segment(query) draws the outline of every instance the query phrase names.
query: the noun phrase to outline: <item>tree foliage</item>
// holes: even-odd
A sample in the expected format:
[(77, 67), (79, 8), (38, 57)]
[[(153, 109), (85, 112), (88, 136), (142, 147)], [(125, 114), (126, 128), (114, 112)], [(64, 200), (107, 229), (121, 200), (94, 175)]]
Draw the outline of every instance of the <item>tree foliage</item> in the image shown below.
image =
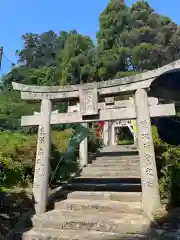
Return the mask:
[(157, 128), (154, 125), (152, 129), (155, 150), (157, 167), (158, 171), (159, 182), (161, 198), (164, 203), (168, 204), (168, 208), (176, 207), (180, 206), (179, 202), (180, 200), (180, 186), (179, 182), (180, 178), (180, 148), (175, 146), (173, 146), (163, 142), (160, 138), (158, 134)]
[[(75, 30), (56, 33), (52, 30), (40, 34), (30, 33), (25, 33), (22, 37), (24, 44), (23, 49), (17, 50), (18, 62), (16, 66), (8, 74), (3, 77), (1, 87), (3, 90), (0, 97), (0, 106), (3, 108), (0, 111), (0, 119), (7, 117), (4, 122), (12, 118), (16, 118), (26, 113), (29, 114), (40, 106), (33, 106), (21, 101), (15, 92), (6, 92), (12, 90), (12, 81), (25, 84), (40, 85), (58, 85), (77, 84), (85, 82), (99, 81), (127, 76), (158, 67), (180, 58), (180, 27), (169, 18), (158, 14), (154, 10), (146, 1), (138, 1), (129, 8), (123, 0), (110, 0), (108, 4), (99, 17), (99, 30), (97, 33), (97, 44), (95, 45), (89, 36), (84, 36)], [(9, 113), (10, 109), (13, 112)]]
[[(128, 71), (130, 68), (134, 70), (146, 70), (153, 69), (180, 58), (179, 51), (179, 44), (175, 44), (180, 40), (179, 35), (179, 26), (167, 17), (162, 16), (157, 14), (146, 1), (138, 1), (129, 8), (123, 0), (111, 0), (106, 8), (102, 13), (100, 17), (100, 29), (97, 35), (99, 52), (101, 56), (102, 61), (100, 69), (100, 73), (103, 73), (105, 78), (108, 78), (109, 68), (113, 77), (120, 71)], [(105, 68), (102, 72), (101, 68)]]
[(82, 35), (75, 30), (69, 31), (63, 31), (56, 33), (51, 30), (41, 34), (27, 33), (22, 36), (24, 43), (24, 48), (16, 51), (19, 58), (17, 67), (4, 77), (3, 82), (6, 86), (13, 81), (29, 84), (48, 85), (57, 85), (76, 84), (82, 82), (98, 81), (116, 77), (121, 75), (121, 72), (143, 71), (159, 67), (172, 61), (180, 58), (180, 27), (169, 18), (165, 16), (160, 15), (149, 5), (148, 1), (138, 1), (130, 7), (122, 0), (110, 0), (108, 4), (99, 17), (99, 30), (97, 33), (97, 45), (94, 45), (90, 37)]

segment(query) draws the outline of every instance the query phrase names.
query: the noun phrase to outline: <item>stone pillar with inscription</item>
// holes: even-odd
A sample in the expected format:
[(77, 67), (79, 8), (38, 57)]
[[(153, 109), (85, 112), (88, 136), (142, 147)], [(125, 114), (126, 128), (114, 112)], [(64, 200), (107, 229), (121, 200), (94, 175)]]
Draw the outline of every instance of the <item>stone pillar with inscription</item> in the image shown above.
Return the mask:
[(48, 195), (48, 186), (50, 167), (50, 160), (51, 138), (51, 127), (50, 123), (52, 108), (52, 104), (51, 100), (45, 99), (44, 98), (41, 102), (41, 107), (40, 118), (38, 134), (37, 147), (36, 157), (35, 170), (34, 177), (33, 194), (35, 205), (35, 211), (37, 215), (40, 214), (44, 213), (46, 211)]
[(109, 123), (107, 120), (104, 124), (103, 133), (103, 141), (105, 146), (109, 145), (108, 144), (109, 132)]
[(110, 146), (112, 145), (112, 129), (111, 131), (112, 127), (113, 121), (109, 121), (108, 124), (108, 141), (107, 145)]
[(113, 145), (111, 146), (116, 145), (116, 136), (114, 122), (111, 126), (110, 130), (111, 132), (110, 137), (111, 135), (110, 144)]
[(144, 210), (149, 217), (152, 217), (152, 214), (161, 207), (159, 189), (156, 164), (154, 148), (152, 136), (152, 132), (150, 116), (149, 109), (148, 98), (146, 90), (142, 89), (138, 89), (135, 94), (135, 104), (137, 120), (137, 130), (138, 146), (140, 158), (141, 177), (142, 191), (142, 205)]
[[(80, 144), (79, 148), (79, 152), (80, 164), (82, 167), (87, 166), (88, 162), (88, 138), (86, 137)], [(86, 123), (81, 124), (86, 128), (88, 128), (88, 124)]]
[(137, 140), (135, 132), (133, 135), (134, 145), (135, 146), (137, 146)]
[[(91, 119), (94, 116), (98, 115), (98, 100), (97, 87), (95, 84), (94, 87), (90, 89), (86, 89), (80, 88), (79, 91), (80, 108), (80, 112), (82, 117), (83, 120), (83, 118), (91, 120)], [(88, 164), (88, 141), (86, 137), (80, 145), (80, 153), (79, 151), (80, 158), (80, 162), (81, 166), (84, 166)], [(87, 123), (83, 123), (83, 126), (87, 127)]]

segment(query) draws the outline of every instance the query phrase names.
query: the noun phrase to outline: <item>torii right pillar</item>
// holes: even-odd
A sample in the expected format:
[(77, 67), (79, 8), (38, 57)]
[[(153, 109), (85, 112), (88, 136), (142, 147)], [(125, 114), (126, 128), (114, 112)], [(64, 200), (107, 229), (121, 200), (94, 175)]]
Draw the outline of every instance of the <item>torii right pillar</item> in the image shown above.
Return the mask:
[(152, 136), (152, 130), (149, 109), (148, 98), (147, 93), (145, 89), (138, 89), (135, 94), (134, 101), (135, 99), (135, 104), (137, 119), (136, 123), (137, 129), (138, 148), (140, 157), (141, 178), (142, 192), (142, 205), (143, 209), (147, 215), (151, 218), (154, 212), (160, 209), (161, 205), (158, 180), (156, 164), (154, 146)]

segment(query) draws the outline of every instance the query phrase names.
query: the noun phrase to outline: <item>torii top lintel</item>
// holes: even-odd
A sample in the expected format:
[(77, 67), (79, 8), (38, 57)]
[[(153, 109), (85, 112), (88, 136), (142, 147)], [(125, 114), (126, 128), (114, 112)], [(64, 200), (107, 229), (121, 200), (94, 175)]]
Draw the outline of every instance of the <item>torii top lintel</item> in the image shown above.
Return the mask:
[[(140, 88), (149, 88), (152, 82), (157, 78), (165, 73), (176, 69), (180, 69), (180, 59), (169, 64), (159, 68), (139, 74), (131, 76), (118, 79), (111, 80), (99, 82), (95, 82), (86, 84), (71, 85), (62, 87), (56, 86), (45, 86), (27, 85), (21, 84), (14, 82), (12, 84), (14, 89), (21, 91), (21, 97), (24, 99), (41, 99), (43, 96), (39, 94), (50, 94), (50, 99), (64, 99), (79, 98), (79, 89), (86, 89), (84, 90), (96, 88), (99, 95), (111, 95), (116, 94), (120, 92), (125, 92), (134, 91)], [(36, 93), (37, 97), (34, 94), (34, 97), (30, 96), (32, 93)], [(52, 97), (55, 92), (56, 96)]]

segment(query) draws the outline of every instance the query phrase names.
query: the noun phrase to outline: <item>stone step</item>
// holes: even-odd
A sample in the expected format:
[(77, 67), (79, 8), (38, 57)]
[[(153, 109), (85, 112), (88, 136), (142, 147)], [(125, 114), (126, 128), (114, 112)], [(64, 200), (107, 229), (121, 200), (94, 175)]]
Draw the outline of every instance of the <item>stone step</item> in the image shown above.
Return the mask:
[(114, 213), (112, 212), (119, 213), (142, 213), (141, 204), (141, 202), (123, 202), (108, 200), (96, 200), (78, 199), (65, 199), (67, 200), (56, 202), (55, 205), (55, 209), (60, 210), (66, 210), (90, 212), (94, 212), (95, 214), (98, 212), (109, 212)]
[(94, 163), (113, 163), (111, 164), (115, 163), (122, 164), (122, 165), (127, 164), (140, 164), (140, 160), (138, 159), (117, 159), (111, 158), (113, 159), (108, 158), (106, 159), (94, 159), (96, 160), (92, 161), (92, 165)]
[(137, 160), (135, 161), (140, 160), (139, 156), (138, 155), (136, 156), (98, 156), (97, 155), (96, 160), (114, 160), (125, 161), (132, 160), (130, 161)]
[(54, 229), (35, 228), (23, 233), (16, 233), (15, 239), (18, 240), (51, 240), (49, 239), (56, 240), (116, 240), (114, 239), (123, 240), (138, 240), (136, 239), (143, 240), (148, 240), (148, 236), (146, 235), (136, 235), (124, 234), (120, 236), (116, 233), (112, 233), (96, 231), (77, 230), (73, 230), (67, 229), (69, 230)]
[(98, 168), (97, 171), (84, 171), (82, 172), (80, 177), (78, 178), (85, 177), (102, 177), (106, 178), (107, 177), (117, 177), (121, 178), (119, 177), (125, 178), (123, 177), (129, 178), (136, 177), (136, 178), (140, 177), (140, 170), (138, 171), (132, 170), (134, 171), (122, 171), (124, 170), (116, 171), (118, 170), (114, 171), (109, 171), (108, 169), (105, 171), (100, 171)]
[(114, 154), (125, 155), (129, 155), (127, 154), (131, 155), (135, 155), (139, 153), (138, 152), (137, 148), (116, 148), (108, 147), (110, 148), (105, 148), (100, 150), (100, 154)]
[(94, 172), (98, 170), (99, 171), (104, 171), (104, 172), (108, 170), (109, 171), (118, 171), (116, 170), (121, 171), (126, 171), (124, 172), (135, 170), (140, 172), (140, 167), (135, 165), (136, 166), (120, 166), (122, 165), (118, 166), (108, 166), (110, 167), (99, 166), (97, 169), (97, 167), (93, 165), (89, 165), (88, 167), (83, 168), (83, 172), (82, 170), (83, 173), (88, 172)]
[(86, 179), (78, 179), (78, 182), (74, 182), (70, 183), (65, 186), (64, 186), (63, 190), (80, 191), (99, 191), (124, 192), (140, 192), (142, 191), (140, 183), (119, 183), (100, 183), (92, 182), (92, 183), (88, 181), (86, 183)]
[(111, 167), (116, 168), (131, 167), (139, 167), (140, 169), (140, 164), (138, 160), (138, 162), (134, 162), (130, 163), (128, 162), (112, 161), (96, 161), (92, 162), (90, 165), (89, 163), (87, 167), (92, 167), (90, 166), (98, 168), (99, 167), (109, 167), (109, 168)]
[(131, 214), (104, 212), (96, 212), (96, 214), (90, 212), (78, 211), (65, 211), (61, 210), (61, 211), (54, 210), (38, 216), (34, 216), (32, 219), (33, 226), (40, 228), (64, 229), (78, 230), (91, 230), (105, 232), (112, 232), (120, 234), (130, 233), (137, 234), (147, 234), (149, 227), (150, 221), (142, 214)]
[(108, 200), (115, 201), (130, 202), (137, 201), (135, 202), (141, 201), (142, 194), (138, 192), (100, 192), (96, 191), (96, 192), (89, 191), (83, 192), (85, 191), (81, 191), (69, 192), (65, 191), (61, 193), (65, 196), (67, 196), (67, 199), (79, 199), (96, 200)]
[(101, 152), (113, 152), (113, 151), (117, 152), (121, 152), (134, 151), (138, 151), (138, 148), (135, 146), (123, 146), (117, 145), (119, 146), (114, 145), (112, 146), (105, 146), (102, 150), (101, 148)]

